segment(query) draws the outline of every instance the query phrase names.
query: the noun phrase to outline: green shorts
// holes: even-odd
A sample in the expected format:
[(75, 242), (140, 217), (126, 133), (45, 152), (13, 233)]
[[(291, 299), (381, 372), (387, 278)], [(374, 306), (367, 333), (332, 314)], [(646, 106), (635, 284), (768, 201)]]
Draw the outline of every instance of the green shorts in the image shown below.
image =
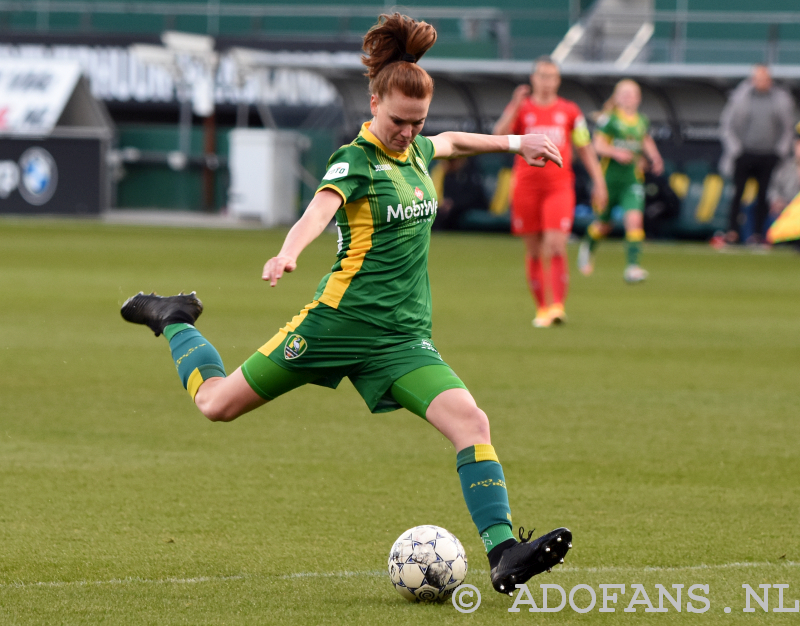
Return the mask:
[[(242, 365), (243, 375), (253, 390), (264, 399), (271, 400), (292, 389), (308, 383), (335, 389), (344, 377), (348, 377), (373, 413), (387, 412), (404, 407), (424, 417), (427, 406), (437, 394), (448, 389), (467, 388), (443, 360), (429, 338), (398, 334), (349, 316), (315, 300), (306, 307)], [(425, 367), (425, 375), (406, 376)]]
[(611, 221), (612, 209), (617, 206), (621, 207), (625, 212), (632, 210), (643, 211), (645, 198), (644, 187), (639, 181), (619, 181), (607, 180), (608, 196), (608, 202), (604, 211), (598, 217), (599, 220), (606, 222)]

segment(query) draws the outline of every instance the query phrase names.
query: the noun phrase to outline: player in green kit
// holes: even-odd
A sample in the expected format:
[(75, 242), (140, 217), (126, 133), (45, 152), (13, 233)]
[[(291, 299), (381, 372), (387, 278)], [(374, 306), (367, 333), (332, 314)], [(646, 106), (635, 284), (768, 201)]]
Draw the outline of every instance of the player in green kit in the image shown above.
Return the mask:
[(439, 204), (427, 170), (433, 158), (452, 158), (492, 152), (516, 151), (531, 165), (542, 167), (549, 160), (562, 165), (556, 146), (545, 135), (497, 136), (450, 132), (427, 138), (420, 135), (434, 90), (432, 78), (415, 63), (437, 40), (433, 26), (396, 14), (383, 16), (364, 38), (373, 119), (363, 125), (357, 138), (334, 153), (314, 199), (287, 236), (280, 252), (266, 263), (261, 277), (274, 287), (285, 272), (295, 271), (299, 254), (335, 218), (340, 235), (336, 262), (321, 282), (311, 302), (228, 377), (219, 354), (194, 326), (203, 306), (194, 294), (165, 297), (140, 293), (122, 304), (122, 317), (128, 321), (145, 325), (167, 338), (181, 380), (200, 411), (212, 421), (231, 421), (295, 388), (310, 383), (334, 388), (347, 376), (374, 414), (403, 407), (427, 420), (453, 443), (463, 496), (489, 557), (491, 582), (497, 591), (511, 594), (517, 585), (563, 561), (571, 545), (572, 533), (563, 527), (537, 538), (514, 538), (504, 474), (490, 439), (489, 421), (459, 378), (442, 359), (431, 339), (431, 299), (427, 265), (430, 231)]
[(663, 171), (663, 162), (654, 141), (649, 134), (649, 121), (637, 111), (641, 100), (641, 92), (638, 84), (632, 80), (624, 79), (617, 84), (598, 121), (593, 142), (596, 152), (600, 157), (608, 191), (608, 201), (605, 207), (594, 206), (598, 218), (589, 226), (579, 249), (577, 266), (580, 272), (587, 276), (593, 272), (594, 266), (593, 256), (598, 244), (611, 230), (611, 210), (618, 205), (624, 210), (624, 223), (627, 246), (627, 261), (623, 276), (625, 281), (632, 284), (645, 280), (649, 274), (639, 264), (641, 244), (645, 236), (643, 227), (644, 193), (644, 176), (641, 165), (643, 157), (648, 158), (653, 174), (660, 175)]

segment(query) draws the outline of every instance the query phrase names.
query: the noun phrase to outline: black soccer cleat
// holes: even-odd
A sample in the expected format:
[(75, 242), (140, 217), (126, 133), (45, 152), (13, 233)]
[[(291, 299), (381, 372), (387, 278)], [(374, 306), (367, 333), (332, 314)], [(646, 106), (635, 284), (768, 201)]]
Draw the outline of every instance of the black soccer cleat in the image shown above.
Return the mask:
[(504, 551), (497, 566), (492, 569), (490, 574), (492, 584), (495, 590), (504, 594), (512, 595), (516, 589), (515, 585), (525, 583), (532, 577), (543, 572), (548, 571), (554, 566), (563, 563), (564, 558), (572, 546), (572, 533), (566, 528), (558, 528), (532, 541), (531, 537), (534, 531), (529, 532), (527, 538), (523, 538), (523, 529), (519, 528), (520, 542), (510, 547)]
[(126, 300), (121, 307), (121, 315), (127, 321), (133, 323), (147, 325), (158, 337), (167, 325), (175, 323), (182, 323), (193, 324), (203, 311), (203, 304), (196, 296), (196, 291), (189, 294), (180, 293), (179, 295), (164, 297), (152, 293), (148, 295), (142, 292)]

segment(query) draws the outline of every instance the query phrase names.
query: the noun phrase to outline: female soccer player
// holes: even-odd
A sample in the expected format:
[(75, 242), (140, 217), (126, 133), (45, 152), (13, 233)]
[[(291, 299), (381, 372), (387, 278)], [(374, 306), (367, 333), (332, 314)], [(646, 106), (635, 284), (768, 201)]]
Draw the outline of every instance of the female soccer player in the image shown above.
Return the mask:
[(490, 152), (517, 151), (532, 165), (542, 167), (548, 160), (560, 165), (562, 160), (554, 144), (543, 135), (500, 137), (447, 131), (430, 139), (420, 136), (435, 86), (430, 76), (415, 63), (437, 40), (432, 26), (398, 14), (382, 16), (364, 38), (373, 119), (363, 125), (357, 138), (334, 153), (316, 195), (299, 221), (291, 228), (279, 253), (265, 264), (262, 278), (274, 287), (285, 272), (295, 271), (299, 254), (335, 218), (340, 235), (338, 255), (330, 273), (323, 278), (312, 301), (239, 368), (227, 377), (219, 354), (193, 325), (203, 307), (194, 294), (166, 297), (138, 294), (122, 304), (122, 315), (127, 321), (144, 324), (168, 339), (181, 380), (200, 411), (212, 421), (230, 421), (307, 382), (333, 388), (347, 375), (372, 412), (385, 412), (404, 407), (428, 421), (452, 442), (457, 452), (457, 469), (468, 508), (487, 550), (494, 589), (510, 594), (518, 584), (562, 561), (571, 545), (571, 531), (561, 527), (535, 540), (513, 538), (509, 503), (502, 469), (491, 443), (488, 419), (452, 369), (445, 364), (431, 340), (431, 299), (427, 265), (430, 232), (438, 204), (428, 170), (432, 158), (452, 158)]
[(512, 196), (512, 232), (524, 239), (528, 284), (537, 305), (533, 327), (544, 328), (567, 321), (564, 307), (569, 281), (569, 270), (567, 258), (567, 240), (572, 229), (575, 207), (575, 176), (571, 165), (573, 144), (593, 182), (592, 199), (595, 205), (605, 206), (607, 199), (606, 185), (585, 120), (577, 104), (557, 96), (561, 80), (559, 67), (552, 58), (544, 56), (536, 60), (530, 79), (531, 86), (521, 85), (515, 91), (511, 101), (494, 127), (494, 134), (502, 135), (512, 132), (522, 134), (545, 134), (556, 144), (562, 156), (563, 168), (549, 166), (540, 170), (531, 169), (522, 157), (514, 159), (514, 182)]
[(627, 78), (618, 82), (599, 119), (593, 141), (596, 152), (600, 156), (608, 190), (608, 203), (604, 206), (593, 206), (598, 216), (589, 227), (579, 249), (578, 268), (586, 276), (591, 275), (594, 269), (593, 256), (599, 241), (611, 231), (611, 210), (616, 206), (621, 206), (624, 211), (624, 223), (627, 245), (627, 264), (623, 274), (624, 281), (632, 284), (644, 281), (649, 273), (639, 266), (641, 244), (645, 236), (643, 228), (644, 192), (641, 162), (643, 156), (649, 160), (651, 169), (655, 175), (663, 174), (663, 161), (653, 139), (649, 134), (649, 121), (637, 111), (641, 100), (641, 90), (637, 83)]

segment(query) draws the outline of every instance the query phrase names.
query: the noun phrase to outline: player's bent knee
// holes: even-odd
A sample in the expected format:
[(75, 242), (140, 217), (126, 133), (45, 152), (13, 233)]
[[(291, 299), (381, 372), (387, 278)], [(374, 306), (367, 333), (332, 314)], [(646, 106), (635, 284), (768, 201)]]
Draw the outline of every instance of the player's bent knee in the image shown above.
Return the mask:
[(490, 439), (490, 426), (488, 417), (484, 411), (477, 407), (475, 407), (473, 414), (471, 417), (471, 422), (476, 433), (483, 438)]
[(237, 418), (241, 413), (232, 404), (228, 399), (221, 397), (221, 394), (217, 394), (211, 391), (201, 394), (199, 391), (195, 399), (195, 403), (197, 407), (206, 418), (213, 422), (228, 422)]

